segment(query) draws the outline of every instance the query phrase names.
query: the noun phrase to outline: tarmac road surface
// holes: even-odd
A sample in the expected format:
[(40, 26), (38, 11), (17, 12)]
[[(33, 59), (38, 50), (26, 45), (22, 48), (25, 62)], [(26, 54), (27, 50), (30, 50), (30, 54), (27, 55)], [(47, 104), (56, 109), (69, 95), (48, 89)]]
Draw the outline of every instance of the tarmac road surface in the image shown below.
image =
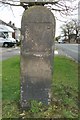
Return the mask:
[(19, 55), (20, 53), (20, 48), (19, 47), (11, 48), (1, 48), (0, 46), (0, 61), (5, 60), (9, 58), (14, 56), (15, 55)]
[(62, 52), (73, 59), (78, 62), (80, 62), (80, 45), (78, 44), (56, 44), (56, 48), (58, 49), (58, 53), (61, 49)]

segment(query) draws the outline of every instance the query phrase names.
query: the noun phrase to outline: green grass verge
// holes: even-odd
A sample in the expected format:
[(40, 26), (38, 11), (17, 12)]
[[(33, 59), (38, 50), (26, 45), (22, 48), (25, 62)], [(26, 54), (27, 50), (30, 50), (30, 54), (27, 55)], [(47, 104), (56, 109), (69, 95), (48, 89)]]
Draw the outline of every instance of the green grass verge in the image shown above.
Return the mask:
[(2, 117), (2, 108), (1, 110), (2, 106), (2, 63), (0, 61), (0, 120)]
[(54, 58), (54, 62), (53, 66), (54, 70), (52, 90), (53, 94), (52, 103), (52, 105), (46, 106), (42, 107), (44, 106), (40, 103), (35, 102), (37, 101), (32, 101), (32, 108), (27, 111), (21, 111), (19, 103), (20, 101), (20, 60), (19, 56), (16, 56), (7, 60), (3, 61), (2, 68), (2, 82), (3, 88), (2, 87), (3, 100), (3, 118), (20, 118), (18, 117), (28, 118), (32, 117), (33, 118), (37, 117), (40, 118), (46, 118), (50, 117), (57, 118), (74, 118), (78, 117), (78, 105), (77, 107), (78, 101), (78, 64), (71, 60), (65, 57), (57, 56)]

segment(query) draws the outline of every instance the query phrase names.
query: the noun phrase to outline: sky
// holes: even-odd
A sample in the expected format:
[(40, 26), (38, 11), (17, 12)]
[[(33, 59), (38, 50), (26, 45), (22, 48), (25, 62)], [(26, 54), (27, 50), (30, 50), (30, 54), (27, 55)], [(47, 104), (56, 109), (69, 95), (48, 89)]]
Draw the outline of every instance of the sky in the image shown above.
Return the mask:
[[(24, 8), (19, 6), (16, 7), (14, 6), (15, 7), (5, 6), (6, 7), (2, 6), (0, 8), (0, 19), (6, 22), (7, 24), (9, 21), (13, 21), (11, 22), (16, 24), (14, 25), (19, 28), (21, 27), (21, 21), (22, 15), (24, 11)], [(56, 17), (57, 17), (56, 20), (56, 36), (60, 35), (61, 34), (61, 30), (60, 27), (63, 23), (64, 25), (64, 21), (67, 21), (73, 18), (73, 19), (76, 18), (77, 20), (78, 14), (77, 16), (78, 12), (76, 11), (75, 10), (73, 14), (75, 15), (71, 16), (73, 15), (63, 17), (57, 12), (53, 12)], [(74, 6), (76, 4), (77, 6), (78, 1), (78, 0), (77, 1), (77, 2), (74, 2)]]

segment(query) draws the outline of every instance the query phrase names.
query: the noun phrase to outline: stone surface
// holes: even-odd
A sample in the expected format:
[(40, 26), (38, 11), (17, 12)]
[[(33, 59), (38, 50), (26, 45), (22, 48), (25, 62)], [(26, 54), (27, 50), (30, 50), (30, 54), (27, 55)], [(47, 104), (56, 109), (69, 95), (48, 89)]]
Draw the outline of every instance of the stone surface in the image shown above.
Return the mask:
[(40, 6), (34, 6), (32, 7), (31, 7), (27, 10), (24, 13), (22, 19), (21, 32), (22, 36), (21, 47), (21, 104), (23, 108), (26, 107), (28, 107), (28, 104), (30, 100), (35, 100), (40, 101), (45, 104), (49, 104), (48, 103), (50, 99), (50, 93), (52, 78), (52, 66), (54, 43), (54, 39), (53, 41), (55, 34), (55, 19), (53, 15), (46, 7)]

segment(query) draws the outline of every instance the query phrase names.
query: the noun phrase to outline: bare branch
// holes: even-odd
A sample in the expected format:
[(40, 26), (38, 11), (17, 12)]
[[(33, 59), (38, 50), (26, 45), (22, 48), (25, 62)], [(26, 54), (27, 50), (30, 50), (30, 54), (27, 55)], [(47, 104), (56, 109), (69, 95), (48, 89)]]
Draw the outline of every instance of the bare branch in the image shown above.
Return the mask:
[(13, 16), (15, 17), (12, 7), (10, 6)]
[[(11, 2), (0, 1), (1, 4), (4, 4), (12, 6), (21, 6), (20, 1), (19, 4), (9, 3)], [(16, 2), (18, 2), (17, 0)]]
[[(57, 11), (60, 12), (61, 16), (64, 16), (65, 15), (67, 16), (67, 15), (71, 15), (71, 12), (72, 12), (77, 9), (78, 7), (75, 6), (73, 7), (71, 5), (72, 2), (74, 2), (74, 0), (57, 0), (57, 1), (54, 0), (54, 2), (51, 2), (51, 3), (47, 4), (43, 2), (42, 4), (44, 5), (45, 4), (49, 7), (50, 7), (50, 10)], [(29, 4), (29, 3), (26, 3), (26, 2), (25, 3), (22, 2), (22, 3), (20, 3), (20, 0), (0, 0), (1, 6), (3, 4), (3, 5), (10, 5), (10, 6), (23, 6), (24, 8), (27, 9), (28, 7), (30, 7), (30, 4), (31, 6), (36, 4), (41, 4), (41, 3), (33, 3), (32, 1), (31, 3)], [(67, 1), (69, 4), (67, 4)], [(76, 1), (76, 0), (75, 0)]]

